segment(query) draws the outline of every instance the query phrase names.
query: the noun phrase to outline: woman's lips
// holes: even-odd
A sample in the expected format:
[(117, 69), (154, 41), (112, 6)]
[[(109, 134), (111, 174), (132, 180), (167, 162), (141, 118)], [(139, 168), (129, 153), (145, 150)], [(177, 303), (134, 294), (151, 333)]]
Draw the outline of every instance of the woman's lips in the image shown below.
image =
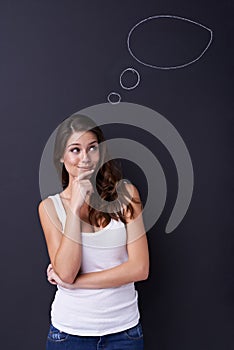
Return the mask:
[(90, 170), (94, 168), (91, 167), (86, 167), (88, 168), (83, 167), (79, 167), (77, 168), (85, 170)]

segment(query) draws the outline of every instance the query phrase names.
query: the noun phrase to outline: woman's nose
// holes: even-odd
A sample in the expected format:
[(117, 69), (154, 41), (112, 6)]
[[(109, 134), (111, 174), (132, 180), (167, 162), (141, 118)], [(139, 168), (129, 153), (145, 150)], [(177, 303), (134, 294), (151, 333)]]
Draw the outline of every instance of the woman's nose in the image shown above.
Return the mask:
[(84, 151), (82, 154), (81, 160), (83, 161), (81, 162), (85, 162), (85, 163), (90, 161), (88, 152)]

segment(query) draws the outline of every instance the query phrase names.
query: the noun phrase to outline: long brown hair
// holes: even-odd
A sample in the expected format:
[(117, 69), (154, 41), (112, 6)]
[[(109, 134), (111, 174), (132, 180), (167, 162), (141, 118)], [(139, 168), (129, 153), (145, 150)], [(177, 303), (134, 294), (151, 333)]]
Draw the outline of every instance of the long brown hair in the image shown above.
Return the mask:
[[(130, 217), (133, 217), (134, 210), (129, 200), (140, 203), (130, 196), (123, 181), (122, 170), (120, 161), (117, 161), (113, 159), (108, 160), (108, 154), (103, 133), (100, 127), (97, 126), (93, 120), (86, 116), (79, 114), (73, 114), (59, 125), (55, 139), (54, 150), (54, 163), (64, 190), (69, 185), (69, 175), (64, 165), (60, 161), (63, 155), (69, 137), (75, 132), (92, 131), (96, 136), (98, 141), (100, 152), (99, 169), (94, 174), (90, 180), (92, 183), (94, 191), (90, 198), (90, 205), (88, 206), (90, 223), (94, 224), (99, 227), (99, 219), (105, 226), (110, 222), (111, 218), (117, 220), (119, 219), (126, 224), (126, 221), (121, 211), (121, 206), (124, 202), (127, 211), (130, 211)], [(100, 205), (100, 198), (106, 201), (104, 205)], [(93, 182), (96, 177), (96, 184)], [(111, 203), (114, 201), (115, 204)]]

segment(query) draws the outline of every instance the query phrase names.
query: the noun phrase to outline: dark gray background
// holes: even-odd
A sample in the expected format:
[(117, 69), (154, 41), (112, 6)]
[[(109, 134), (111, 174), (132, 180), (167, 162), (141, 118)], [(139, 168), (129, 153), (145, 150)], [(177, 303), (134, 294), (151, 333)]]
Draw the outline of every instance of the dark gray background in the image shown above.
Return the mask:
[[(166, 206), (160, 219), (148, 235), (150, 247), (151, 262), (150, 279), (137, 283), (142, 320), (145, 336), (146, 350), (207, 350), (234, 349), (234, 300), (233, 253), (234, 248), (233, 227), (233, 121), (233, 68), (234, 52), (233, 48), (234, 6), (232, 1), (109, 1), (15, 1), (0, 1), (0, 21), (1, 157), (1, 269), (1, 349), (44, 350), (49, 321), (49, 311), (55, 288), (47, 282), (45, 272), (48, 259), (43, 233), (38, 219), (37, 208), (40, 198), (38, 179), (40, 158), (47, 139), (60, 122), (71, 114), (87, 106), (105, 102), (109, 92), (113, 90), (120, 92), (124, 101), (145, 105), (156, 110), (168, 119), (177, 129), (187, 145), (193, 162), (195, 177), (194, 193), (190, 207), (183, 221), (171, 235), (163, 234), (175, 200), (177, 188), (176, 170), (173, 162), (163, 146), (151, 136), (127, 127), (109, 128), (106, 135), (110, 137), (129, 137), (133, 135), (135, 140), (143, 143), (153, 151), (162, 164), (168, 182), (168, 196)], [(200, 61), (186, 68), (173, 71), (154, 70), (139, 64), (129, 55), (126, 45), (127, 34), (133, 25), (142, 19), (156, 14), (170, 14), (185, 17), (199, 22), (214, 30), (214, 39), (210, 48)], [(153, 47), (154, 59), (161, 64), (182, 61), (189, 53), (196, 54), (207, 40), (207, 33), (178, 25), (168, 46), (173, 49), (173, 54), (166, 50), (163, 32), (157, 34), (156, 39), (162, 51)], [(127, 92), (121, 89), (118, 82), (120, 73), (130, 65), (141, 73), (141, 83), (135, 90)], [(125, 174), (138, 186), (144, 201), (146, 194), (144, 176), (129, 162), (125, 162)], [(148, 44), (144, 39), (139, 52), (148, 54)], [(184, 40), (182, 46), (175, 39), (177, 35)]]

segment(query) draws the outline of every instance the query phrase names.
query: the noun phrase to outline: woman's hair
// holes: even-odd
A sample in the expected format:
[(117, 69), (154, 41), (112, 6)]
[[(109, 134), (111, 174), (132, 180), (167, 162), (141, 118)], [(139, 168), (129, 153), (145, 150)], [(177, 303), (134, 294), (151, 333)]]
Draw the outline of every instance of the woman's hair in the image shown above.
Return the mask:
[[(69, 185), (69, 175), (64, 165), (60, 160), (63, 156), (67, 142), (71, 135), (75, 132), (92, 131), (96, 136), (99, 144), (100, 156), (99, 162), (93, 175), (90, 180), (92, 183), (94, 190), (90, 198), (90, 204), (88, 208), (89, 212), (89, 222), (99, 227), (98, 219), (106, 226), (110, 222), (111, 218), (118, 220), (120, 218), (126, 225), (126, 221), (121, 211), (121, 203), (126, 204), (126, 210), (130, 212), (130, 217), (133, 217), (134, 210), (129, 200), (130, 199), (134, 202), (140, 203), (133, 198), (132, 199), (123, 181), (119, 181), (122, 179), (122, 171), (120, 163), (112, 159), (108, 161), (108, 152), (106, 146), (105, 139), (101, 128), (96, 125), (93, 120), (86, 116), (78, 114), (73, 114), (59, 125), (55, 139), (54, 150), (54, 164), (59, 175), (63, 190)], [(93, 183), (96, 174), (96, 184)], [(107, 202), (100, 201), (100, 197)], [(115, 204), (119, 202), (119, 206)]]

